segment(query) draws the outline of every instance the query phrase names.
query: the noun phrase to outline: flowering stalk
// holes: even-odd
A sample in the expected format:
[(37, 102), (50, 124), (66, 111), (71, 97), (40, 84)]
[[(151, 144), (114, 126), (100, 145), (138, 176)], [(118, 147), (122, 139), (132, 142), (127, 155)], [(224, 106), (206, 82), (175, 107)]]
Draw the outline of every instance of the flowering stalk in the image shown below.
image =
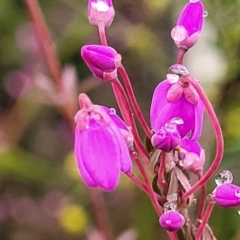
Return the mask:
[[(40, 48), (41, 48), (47, 63), (47, 66), (54, 82), (57, 93), (64, 98), (65, 90), (62, 82), (61, 71), (61, 67), (54, 47), (53, 46), (49, 31), (44, 20), (44, 18), (38, 3), (37, 0), (25, 0), (25, 4), (29, 12), (36, 33)], [(74, 107), (68, 104), (69, 103), (59, 104), (59, 108), (65, 118), (66, 118), (72, 129), (74, 129), (73, 121), (72, 119), (74, 115)]]
[(206, 209), (205, 213), (201, 221), (199, 227), (198, 225), (197, 232), (195, 238), (195, 240), (201, 240), (201, 236), (205, 226), (206, 225), (211, 214), (214, 207), (214, 203), (209, 203), (207, 208)]
[(190, 83), (195, 89), (201, 98), (205, 106), (207, 112), (211, 121), (215, 133), (216, 139), (216, 154), (212, 164), (210, 167), (200, 180), (192, 186), (192, 188), (182, 196), (182, 199), (185, 200), (193, 193), (198, 190), (201, 186), (207, 182), (215, 172), (219, 166), (221, 162), (223, 156), (224, 146), (222, 131), (217, 117), (213, 108), (204, 91), (200, 85), (197, 80), (189, 76), (185, 76), (187, 77), (183, 79), (186, 83)]

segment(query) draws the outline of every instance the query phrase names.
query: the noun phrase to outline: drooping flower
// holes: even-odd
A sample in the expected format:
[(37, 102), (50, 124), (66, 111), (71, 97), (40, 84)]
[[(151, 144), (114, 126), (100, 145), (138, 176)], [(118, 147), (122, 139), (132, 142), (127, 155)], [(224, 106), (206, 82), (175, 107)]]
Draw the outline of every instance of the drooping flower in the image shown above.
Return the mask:
[(179, 145), (181, 141), (181, 137), (177, 129), (177, 125), (182, 124), (182, 121), (177, 119), (172, 119), (162, 127), (152, 136), (151, 141), (152, 145), (156, 148), (162, 150), (166, 152), (168, 152), (172, 151), (175, 147)]
[(181, 119), (184, 123), (177, 125), (177, 129), (182, 139), (185, 138), (189, 139), (191, 141), (195, 141), (199, 139), (201, 135), (202, 130), (203, 118), (204, 105), (201, 99), (198, 95), (196, 91), (190, 84), (186, 84), (182, 82), (180, 77), (175, 74), (170, 74), (169, 78), (161, 82), (156, 88), (153, 94), (150, 111), (150, 119), (151, 125), (155, 133), (156, 133), (168, 122), (173, 119)]
[(195, 173), (202, 173), (205, 161), (205, 151), (201, 148), (200, 144), (196, 141), (193, 142), (186, 139), (183, 139), (180, 144), (181, 151), (180, 149), (181, 160), (180, 162), (182, 167), (185, 169)]
[(172, 29), (171, 34), (172, 37), (175, 42), (176, 46), (179, 48), (189, 49), (190, 48), (196, 43), (200, 36), (202, 29), (203, 22), (204, 16), (204, 8), (203, 3), (199, 0), (200, 1), (188, 2), (182, 11), (177, 22), (176, 26)]
[(110, 81), (116, 78), (117, 76), (117, 69), (121, 64), (121, 55), (117, 53), (114, 49), (108, 46), (96, 45), (86, 45), (81, 48), (81, 55), (83, 59), (95, 77), (96, 77), (105, 81)]
[(183, 216), (178, 212), (174, 210), (169, 210), (171, 211), (167, 211), (162, 214), (159, 219), (159, 222), (162, 227), (168, 231), (176, 231), (183, 227), (184, 223), (185, 225), (185, 220)]
[(106, 27), (109, 27), (111, 24), (113, 20), (115, 15), (115, 11), (113, 5), (112, 0), (88, 0), (88, 16), (90, 24), (98, 26), (99, 22), (104, 22)]
[(113, 190), (117, 184), (120, 176), (120, 172), (130, 172), (132, 167), (131, 159), (129, 153), (128, 146), (123, 133), (123, 130), (127, 132), (127, 128), (124, 123), (116, 114), (116, 113), (106, 107), (92, 104), (92, 103), (86, 94), (80, 94), (79, 101), (81, 109), (77, 113), (75, 116), (76, 129), (75, 130), (75, 144), (74, 149), (78, 167), (83, 180), (88, 187), (99, 187), (107, 191)]
[(212, 194), (212, 197), (219, 206), (226, 208), (240, 206), (240, 187), (236, 185), (232, 184), (224, 184), (217, 186)]

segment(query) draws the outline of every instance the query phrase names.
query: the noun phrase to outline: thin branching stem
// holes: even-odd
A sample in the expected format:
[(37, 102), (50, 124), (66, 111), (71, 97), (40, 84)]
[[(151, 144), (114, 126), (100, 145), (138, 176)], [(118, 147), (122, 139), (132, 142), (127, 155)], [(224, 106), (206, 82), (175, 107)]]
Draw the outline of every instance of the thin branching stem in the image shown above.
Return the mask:
[(216, 152), (215, 157), (210, 167), (207, 171), (199, 181), (193, 185), (191, 189), (182, 196), (182, 199), (185, 200), (193, 193), (195, 192), (205, 184), (213, 175), (219, 166), (222, 160), (224, 148), (224, 144), (222, 130), (215, 112), (213, 108), (211, 103), (207, 97), (203, 89), (197, 80), (192, 77), (189, 75), (183, 78), (183, 79), (186, 83), (190, 83), (196, 90), (203, 102), (205, 106), (207, 112), (212, 124), (215, 133), (216, 139)]

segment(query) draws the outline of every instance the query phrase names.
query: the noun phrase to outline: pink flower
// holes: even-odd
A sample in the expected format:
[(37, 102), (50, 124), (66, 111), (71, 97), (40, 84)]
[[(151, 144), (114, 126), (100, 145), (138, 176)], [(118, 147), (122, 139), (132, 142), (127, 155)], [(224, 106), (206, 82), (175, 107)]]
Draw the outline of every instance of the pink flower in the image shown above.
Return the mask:
[(181, 141), (181, 137), (177, 129), (178, 121), (177, 119), (172, 119), (174, 120), (171, 120), (162, 127), (152, 136), (151, 141), (153, 146), (166, 152), (168, 152), (172, 151), (175, 147), (179, 145)]
[(75, 145), (74, 149), (78, 167), (83, 180), (88, 187), (99, 187), (107, 191), (113, 190), (117, 184), (120, 176), (120, 172), (131, 172), (132, 164), (125, 136), (122, 134), (122, 130), (127, 131), (128, 129), (120, 118), (112, 110), (102, 106), (92, 104), (89, 98), (84, 94), (80, 94), (79, 101), (81, 109), (77, 113), (75, 117), (76, 128), (75, 131)]
[(205, 161), (205, 152), (197, 141), (193, 142), (190, 141), (186, 139), (185, 139), (181, 141), (180, 146), (182, 148), (182, 152), (181, 150), (180, 154), (182, 158), (181, 162), (181, 166), (185, 169), (195, 173), (201, 173), (203, 170), (204, 165)]
[(86, 45), (81, 48), (81, 55), (83, 59), (95, 77), (106, 81), (110, 81), (116, 78), (117, 76), (117, 68), (120, 66), (121, 62), (121, 55), (117, 53), (114, 49), (108, 46), (96, 45)]
[(236, 185), (232, 184), (223, 184), (216, 187), (213, 193), (213, 198), (218, 205), (225, 208), (240, 206), (240, 187)]
[(167, 75), (169, 78), (159, 83), (155, 90), (153, 94), (150, 111), (150, 119), (151, 125), (155, 133), (156, 133), (168, 122), (174, 119), (180, 119), (183, 123), (177, 125), (177, 129), (182, 139), (187, 138), (191, 141), (195, 141), (199, 139), (201, 135), (202, 130), (203, 118), (204, 105), (201, 99), (198, 95), (196, 91), (190, 84), (186, 85), (186, 84), (182, 82), (178, 75), (172, 74)]
[(184, 223), (185, 225), (185, 220), (183, 216), (178, 212), (173, 210), (169, 210), (171, 211), (167, 211), (162, 214), (159, 219), (159, 222), (162, 227), (168, 231), (176, 231), (183, 227)]
[(192, 47), (196, 43), (200, 36), (202, 29), (204, 14), (204, 8), (203, 3), (199, 0), (200, 1), (192, 2), (188, 2), (181, 13), (177, 22), (177, 25), (172, 29), (171, 34), (172, 37), (176, 44), (178, 48), (183, 48), (188, 49)]
[(100, 21), (102, 21), (104, 22), (106, 27), (109, 27), (111, 24), (113, 20), (115, 15), (115, 11), (111, 0), (88, 0), (88, 15), (89, 21), (92, 25), (96, 25), (97, 26)]

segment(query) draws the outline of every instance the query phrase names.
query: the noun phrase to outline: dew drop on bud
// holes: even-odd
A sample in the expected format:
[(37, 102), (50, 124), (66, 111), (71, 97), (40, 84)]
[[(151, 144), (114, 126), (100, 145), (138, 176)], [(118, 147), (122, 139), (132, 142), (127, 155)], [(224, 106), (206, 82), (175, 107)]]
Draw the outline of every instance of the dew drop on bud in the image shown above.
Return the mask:
[(177, 208), (177, 204), (176, 204), (172, 202), (166, 202), (163, 206), (163, 210), (164, 212), (171, 211), (175, 211)]
[(233, 179), (233, 176), (231, 172), (227, 170), (222, 170), (218, 172), (215, 176), (215, 183), (218, 185), (227, 184), (232, 183)]
[(186, 39), (188, 36), (187, 30), (182, 26), (176, 26), (172, 29), (171, 34), (171, 36), (174, 41), (179, 42), (180, 42)]
[(112, 115), (116, 114), (116, 109), (114, 108), (110, 108), (110, 113), (108, 114)]
[(167, 74), (167, 76), (166, 76), (168, 80), (170, 83), (171, 84), (177, 83), (179, 79), (179, 76), (175, 74)]
[(187, 68), (183, 65), (179, 64), (176, 64), (172, 65), (170, 68), (169, 66), (168, 73), (171, 74), (175, 74), (179, 76), (180, 77), (184, 76), (189, 74), (189, 72)]
[(208, 15), (208, 11), (204, 11), (203, 16), (203, 17), (207, 17)]

